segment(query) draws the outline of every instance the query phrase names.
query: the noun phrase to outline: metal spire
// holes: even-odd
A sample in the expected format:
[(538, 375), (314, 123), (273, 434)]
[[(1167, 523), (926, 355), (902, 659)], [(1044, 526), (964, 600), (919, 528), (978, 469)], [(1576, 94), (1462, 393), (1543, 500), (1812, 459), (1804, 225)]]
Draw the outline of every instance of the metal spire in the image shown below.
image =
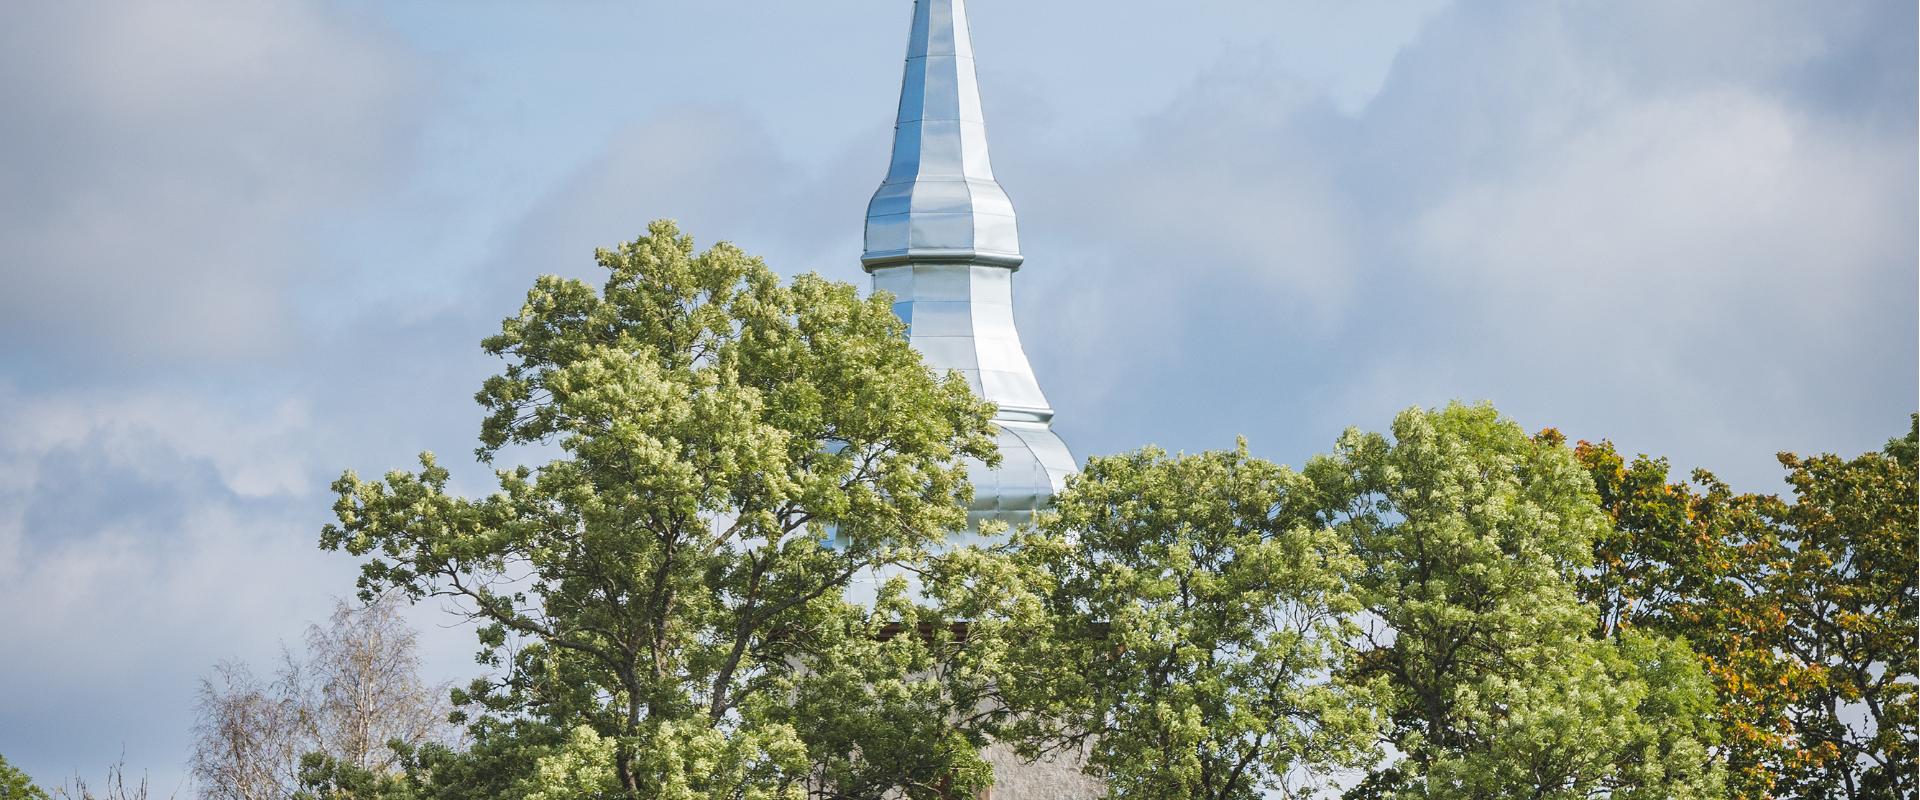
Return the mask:
[(868, 208), (863, 266), (872, 274), (874, 288), (894, 294), (894, 311), (908, 323), (910, 341), (936, 372), (958, 371), (980, 397), (995, 403), (1002, 463), (996, 469), (974, 462), (968, 471), (976, 493), (969, 513), (971, 529), (990, 519), (1021, 526), (1061, 491), (1077, 462), (1050, 426), (1054, 412), (1037, 383), (1015, 327), (1010, 279), (1021, 263), (1012, 205), (991, 173), (964, 0), (916, 0), (890, 170)]
[(889, 173), (868, 207), (863, 265), (869, 270), (909, 262), (960, 262), (1017, 269), (1021, 262), (1013, 205), (992, 174), (964, 0), (918, 0), (915, 7)]

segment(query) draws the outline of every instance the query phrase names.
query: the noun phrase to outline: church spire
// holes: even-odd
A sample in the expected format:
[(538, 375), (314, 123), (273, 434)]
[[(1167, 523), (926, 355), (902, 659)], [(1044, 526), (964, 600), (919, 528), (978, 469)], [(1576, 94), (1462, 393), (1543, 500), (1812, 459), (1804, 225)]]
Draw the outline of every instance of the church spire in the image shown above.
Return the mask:
[(895, 312), (907, 323), (908, 339), (936, 374), (959, 373), (979, 398), (992, 402), (1001, 462), (995, 467), (969, 460), (969, 478), (974, 488), (968, 527), (975, 532), (989, 519), (1019, 527), (1050, 504), (1076, 466), (1072, 454), (1051, 428), (1054, 413), (1033, 372), (1014, 322), (1012, 276), (1021, 263), (1012, 205), (994, 178), (988, 156), (964, 0), (916, 0), (890, 170), (868, 208), (864, 262), (875, 290), (891, 293)]
[(936, 375), (959, 374), (978, 397), (994, 404), (1000, 462), (994, 467), (970, 458), (966, 465), (973, 490), (967, 533), (955, 532), (951, 542), (963, 543), (991, 520), (1015, 527), (1031, 523), (1035, 513), (1048, 507), (1075, 469), (1075, 458), (1051, 426), (1054, 412), (1035, 377), (1021, 341), (1013, 312), (1012, 279), (1021, 261), (1012, 206), (994, 177), (989, 163), (964, 0), (916, 0), (891, 166), (868, 209), (864, 261), (875, 291), (892, 295), (894, 312), (907, 324), (908, 340)]
[(1017, 269), (1021, 262), (1013, 205), (992, 174), (964, 0), (916, 0), (889, 173), (868, 206), (863, 264), (867, 270), (910, 263), (959, 263)]

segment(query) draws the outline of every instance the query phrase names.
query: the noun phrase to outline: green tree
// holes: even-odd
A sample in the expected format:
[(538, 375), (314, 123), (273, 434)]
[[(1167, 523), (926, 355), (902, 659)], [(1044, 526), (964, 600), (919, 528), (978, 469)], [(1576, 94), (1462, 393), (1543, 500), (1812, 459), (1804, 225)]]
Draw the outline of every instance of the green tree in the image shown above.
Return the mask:
[(1596, 544), (1597, 570), (1582, 584), (1583, 594), (1606, 611), (1602, 625), (1687, 637), (1713, 679), (1718, 696), (1717, 713), (1733, 795), (1742, 798), (1908, 797), (1913, 794), (1915, 718), (1913, 620), (1916, 616), (1916, 433), (1907, 436), (1854, 459), (1781, 455), (1795, 499), (1734, 492), (1710, 473), (1697, 469), (1688, 483), (1668, 483), (1668, 461), (1641, 456), (1628, 461), (1609, 443), (1582, 443), (1577, 451), (1615, 524)]
[[(876, 797), (893, 788), (920, 799), (984, 786), (983, 732), (945, 723), (972, 702), (933, 685), (928, 668), (947, 647), (938, 637), (881, 635), (920, 622), (898, 581), (870, 608), (847, 602), (843, 591), (856, 576), (880, 566), (925, 564), (929, 548), (965, 524), (965, 457), (995, 460), (988, 405), (975, 399), (959, 376), (936, 377), (922, 363), (883, 294), (861, 300), (854, 288), (806, 274), (785, 285), (761, 262), (724, 243), (700, 253), (671, 223), (655, 222), (643, 238), (597, 255), (609, 276), (598, 290), (581, 281), (540, 277), (522, 309), (484, 347), (508, 362), (477, 394), (486, 412), (478, 455), (489, 463), (509, 445), (554, 454), (544, 464), (500, 469), (495, 493), (472, 499), (449, 493), (450, 474), (428, 454), (419, 469), (368, 482), (349, 472), (335, 483), (337, 523), (326, 526), (320, 544), (364, 557), (361, 590), (456, 598), (481, 624), (482, 658), (501, 673), (456, 694), (475, 721), (471, 754), (429, 750), (416, 766), (465, 776), (498, 796), (767, 799), (818, 796)], [(447, 785), (434, 773), (410, 778), (415, 787)]]
[(1311, 460), (1304, 472), (1319, 490), (1326, 523), (1344, 535), (1366, 566), (1357, 579), (1365, 644), (1350, 678), (1384, 683), (1389, 723), (1384, 743), (1397, 755), (1348, 792), (1349, 797), (1494, 798), (1681, 798), (1714, 796), (1720, 772), (1709, 765), (1711, 691), (1693, 655), (1678, 641), (1640, 634), (1605, 640), (1592, 635), (1593, 609), (1575, 597), (1573, 578), (1591, 562), (1593, 542), (1609, 528), (1586, 473), (1557, 437), (1532, 438), (1489, 406), (1453, 405), (1437, 411), (1407, 410), (1394, 419), (1391, 437), (1349, 430), (1333, 454)]
[(1299, 474), (1248, 455), (1243, 442), (1239, 450), (1173, 457), (1151, 447), (1128, 455), (1092, 459), (1034, 531), (1017, 536), (1013, 543), (1045, 605), (1045, 628), (1020, 639), (1007, 658), (1023, 668), (1007, 672), (1005, 703), (1022, 713), (1013, 728), (1031, 756), (1049, 749), (1083, 750), (1089, 772), (1105, 780), (1112, 798), (1252, 800), (1277, 787), (1310, 794), (1313, 779), (1332, 767), (1361, 765), (1377, 734), (1370, 693), (1329, 677), (1347, 661), (1357, 603), (1347, 590), (1348, 577), (1361, 567), (1337, 534), (1314, 520), (1312, 486)]
[(8, 763), (4, 757), (0, 755), (0, 800), (48, 800), (48, 794), (42, 790), (22, 771)]
[(1916, 590), (1919, 475), (1916, 466), (1916, 424), (1905, 437), (1890, 441), (1882, 451), (1848, 459), (1829, 454), (1805, 458), (1783, 453), (1780, 459), (1794, 494), (1793, 502), (1767, 497), (1759, 511), (1778, 534), (1761, 579), (1765, 594), (1778, 598), (1786, 620), (1779, 646), (1792, 658), (1816, 671), (1820, 681), (1791, 711), (1797, 736), (1833, 755), (1818, 764), (1802, 792), (1807, 797), (1910, 798), (1916, 794), (1916, 670), (1915, 621), (1920, 615)]
[[(313, 752), (303, 756), (297, 770), (298, 789), (287, 795), (294, 800), (317, 800), (322, 797), (334, 800), (410, 800), (420, 795), (408, 781), (404, 773), (374, 770), (323, 752)], [(395, 742), (391, 751), (399, 761), (416, 751), (404, 742)]]

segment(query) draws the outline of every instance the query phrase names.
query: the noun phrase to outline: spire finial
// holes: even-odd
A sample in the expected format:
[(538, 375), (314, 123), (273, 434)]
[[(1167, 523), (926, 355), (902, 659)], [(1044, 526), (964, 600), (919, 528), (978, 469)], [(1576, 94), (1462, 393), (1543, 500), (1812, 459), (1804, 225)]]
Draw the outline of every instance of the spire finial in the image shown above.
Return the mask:
[(868, 270), (905, 263), (967, 263), (1016, 269), (1021, 263), (1013, 206), (992, 174), (964, 0), (916, 0), (889, 173), (868, 206), (863, 264)]

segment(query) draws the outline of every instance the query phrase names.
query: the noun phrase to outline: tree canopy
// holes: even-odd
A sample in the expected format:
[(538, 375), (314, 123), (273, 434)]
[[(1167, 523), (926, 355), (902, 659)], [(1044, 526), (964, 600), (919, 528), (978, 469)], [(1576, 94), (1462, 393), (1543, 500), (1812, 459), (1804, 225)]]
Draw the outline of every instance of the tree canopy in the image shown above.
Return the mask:
[(1372, 695), (1333, 677), (1349, 656), (1357, 606), (1348, 581), (1362, 568), (1343, 540), (1314, 520), (1311, 485), (1299, 474), (1248, 455), (1242, 448), (1174, 457), (1152, 448), (1121, 456), (1092, 459), (1036, 530), (1011, 542), (1018, 561), (1029, 566), (1047, 611), (1045, 628), (1021, 639), (1011, 659), (1029, 668), (1007, 674), (1004, 701), (1025, 714), (1015, 730), (1031, 754), (1057, 748), (1086, 749), (1088, 766), (1107, 782), (1111, 797), (1252, 800), (1277, 787), (1302, 792), (1330, 769), (1363, 765), (1375, 735)]
[(1916, 432), (1911, 425), (1907, 435), (1860, 457), (1779, 455), (1793, 497), (1737, 493), (1706, 470), (1696, 470), (1687, 482), (1668, 482), (1669, 462), (1646, 456), (1625, 459), (1609, 442), (1581, 443), (1579, 453), (1614, 524), (1596, 546), (1597, 566), (1582, 583), (1582, 594), (1599, 607), (1601, 631), (1643, 630), (1686, 638), (1697, 652), (1716, 689), (1715, 715), (1733, 798), (1810, 797), (1895, 798), (1914, 794), (1916, 711), (1913, 624), (1920, 611), (1916, 601), (1916, 529), (1920, 529), (1920, 467), (1915, 466)]
[(7, 762), (4, 757), (0, 755), (0, 800), (47, 800), (48, 795), (42, 790), (22, 771)]
[[(1028, 757), (1070, 755), (1117, 797), (1240, 800), (1329, 789), (1353, 800), (1388, 798), (1894, 798), (1913, 794), (1916, 434), (1858, 458), (1782, 456), (1793, 498), (1737, 494), (1704, 472), (1672, 484), (1666, 462), (1524, 429), (1486, 405), (1405, 410), (1384, 434), (1351, 430), (1296, 472), (1237, 449), (1176, 456), (1154, 448), (1090, 459), (1048, 512), (994, 546), (945, 547), (945, 535), (966, 525), (966, 459), (995, 462), (991, 412), (957, 375), (933, 375), (909, 344), (887, 298), (807, 274), (784, 282), (760, 261), (725, 243), (700, 251), (669, 222), (598, 256), (602, 284), (544, 276), (485, 348), (505, 365), (482, 385), (478, 458), (496, 468), (490, 494), (466, 497), (434, 456), (373, 481), (345, 473), (320, 545), (362, 557), (362, 595), (449, 599), (477, 624), (486, 676), (452, 693), (463, 741), (395, 741), (376, 759), (366, 736), (349, 759), (311, 752), (297, 764), (302, 798), (570, 798), (798, 800), (965, 797), (994, 782), (982, 749), (997, 743)], [(849, 602), (848, 588), (877, 575), (870, 602)]]
[(1610, 524), (1575, 453), (1555, 436), (1532, 437), (1488, 406), (1453, 405), (1432, 412), (1412, 408), (1395, 418), (1390, 436), (1352, 430), (1298, 473), (1235, 450), (1171, 457), (1153, 448), (1090, 461), (1035, 531), (1008, 544), (1040, 611), (1008, 621), (1035, 626), (1015, 637), (1001, 700), (1018, 713), (1008, 730), (1030, 753), (1077, 746), (1114, 797), (1243, 798), (1276, 789), (1302, 794), (1343, 776), (1348, 798), (1677, 798), (1718, 796), (1723, 772), (1709, 754), (1715, 740), (1710, 683), (1684, 642), (1646, 632), (1600, 637), (1575, 589)]
[(473, 499), (449, 492), (450, 473), (428, 454), (417, 471), (396, 471), (371, 482), (349, 472), (335, 483), (337, 521), (322, 532), (322, 546), (365, 556), (361, 589), (454, 598), (481, 624), (482, 658), (500, 673), (457, 693), (476, 736), (473, 755), (428, 754), (420, 763), (501, 797), (798, 798), (810, 787), (825, 796), (874, 797), (893, 789), (918, 798), (985, 785), (979, 735), (952, 724), (951, 694), (927, 685), (939, 637), (879, 635), (884, 628), (918, 621), (897, 580), (869, 607), (844, 599), (851, 580), (878, 567), (922, 565), (945, 532), (963, 527), (967, 485), (961, 458), (995, 459), (989, 412), (957, 376), (933, 376), (909, 345), (887, 299), (806, 274), (784, 284), (759, 260), (723, 243), (701, 252), (669, 222), (655, 222), (645, 236), (596, 256), (608, 276), (601, 287), (551, 276), (538, 279), (523, 308), (484, 347), (507, 363), (477, 394), (487, 413), (477, 454), (491, 462), (510, 446), (553, 456), (541, 464), (500, 468), (494, 493)]
[(1364, 567), (1356, 579), (1364, 641), (1348, 678), (1377, 683), (1386, 691), (1384, 753), (1395, 754), (1348, 795), (1356, 797), (1491, 798), (1714, 797), (1721, 777), (1707, 757), (1709, 697), (1704, 677), (1682, 643), (1652, 636), (1608, 641), (1591, 636), (1591, 610), (1574, 595), (1574, 578), (1589, 565), (1592, 543), (1608, 526), (1586, 475), (1567, 447), (1555, 437), (1532, 437), (1489, 406), (1453, 405), (1432, 412), (1411, 408), (1394, 418), (1390, 436), (1349, 430), (1332, 453), (1311, 460), (1304, 471), (1318, 489), (1324, 522), (1348, 541)]

